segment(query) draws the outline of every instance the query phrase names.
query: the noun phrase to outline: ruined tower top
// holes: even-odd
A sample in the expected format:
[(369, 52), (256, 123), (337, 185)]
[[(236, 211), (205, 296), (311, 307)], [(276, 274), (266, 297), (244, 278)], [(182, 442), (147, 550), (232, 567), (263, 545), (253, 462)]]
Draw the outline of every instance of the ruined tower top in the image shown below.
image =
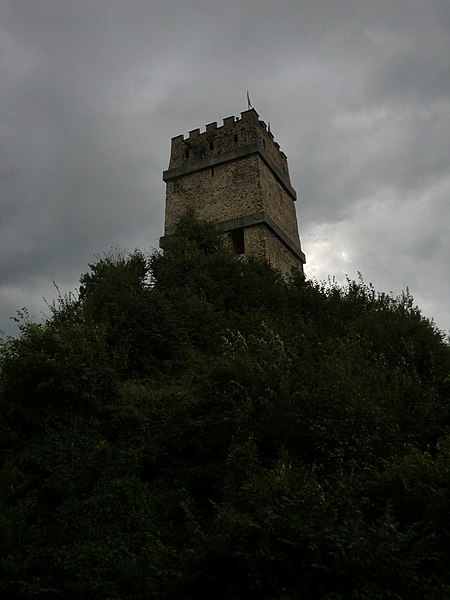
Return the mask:
[(221, 127), (215, 122), (208, 124), (203, 132), (198, 129), (191, 130), (186, 138), (182, 135), (172, 138), (169, 169), (162, 174), (167, 185), (165, 235), (161, 240), (162, 247), (174, 230), (176, 221), (187, 208), (193, 208), (200, 216), (215, 223), (220, 230), (226, 232), (232, 246), (238, 254), (253, 254), (266, 258), (272, 265), (287, 273), (293, 265), (302, 269), (305, 258), (300, 245), (294, 203), (297, 194), (291, 186), (287, 158), (268, 127), (259, 117), (255, 109), (248, 109), (238, 118), (233, 116), (225, 118)]
[(219, 158), (224, 162), (238, 158), (243, 154), (247, 154), (251, 151), (258, 151), (269, 162), (282, 183), (287, 187), (294, 200), (296, 200), (296, 193), (291, 187), (286, 154), (280, 150), (280, 145), (275, 141), (273, 135), (264, 121), (260, 120), (257, 111), (253, 108), (241, 113), (241, 117), (231, 116), (223, 119), (223, 126), (218, 126), (216, 121), (206, 125), (205, 131), (201, 133), (199, 128), (190, 131), (187, 139), (182, 134), (171, 139), (171, 152), (169, 170), (164, 172), (163, 178), (166, 182), (166, 177), (190, 170), (194, 166), (198, 168), (206, 168), (212, 163), (216, 164)]

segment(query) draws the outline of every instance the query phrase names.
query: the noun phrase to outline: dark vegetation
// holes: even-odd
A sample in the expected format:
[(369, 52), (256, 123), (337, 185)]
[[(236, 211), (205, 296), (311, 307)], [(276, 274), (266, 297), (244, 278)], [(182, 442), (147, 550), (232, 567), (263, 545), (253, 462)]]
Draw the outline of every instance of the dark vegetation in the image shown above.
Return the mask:
[(361, 282), (349, 282), (345, 288), (308, 281), (295, 272), (288, 282), (261, 261), (240, 262), (231, 257), (212, 228), (188, 216), (180, 222), (177, 243), (164, 254), (105, 255), (82, 276), (78, 298), (59, 298), (45, 324), (23, 323), (20, 337), (2, 343), (0, 385), (0, 592), (2, 598), (251, 600), (256, 599), (446, 599), (450, 597), (450, 413), (450, 348), (437, 328), (420, 314), (407, 293), (398, 299), (378, 292)]

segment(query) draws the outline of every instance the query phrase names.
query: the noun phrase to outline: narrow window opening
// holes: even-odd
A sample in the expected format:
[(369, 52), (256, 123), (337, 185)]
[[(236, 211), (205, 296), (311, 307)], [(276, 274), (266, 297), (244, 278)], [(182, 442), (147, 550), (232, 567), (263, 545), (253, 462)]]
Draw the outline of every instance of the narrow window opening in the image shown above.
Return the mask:
[(185, 152), (185, 158), (188, 159), (190, 155), (190, 152), (188, 148)]
[(211, 151), (214, 147), (214, 143), (211, 141), (209, 144), (209, 148)]
[(229, 236), (231, 241), (233, 250), (237, 255), (241, 255), (245, 253), (244, 231), (243, 227), (238, 229), (235, 229), (229, 232)]
[(238, 134), (234, 134), (234, 142), (237, 142), (238, 140)]
[(263, 147), (266, 148), (266, 144), (264, 139), (263, 142)]
[(212, 166), (211, 169), (211, 177), (214, 177), (214, 166)]

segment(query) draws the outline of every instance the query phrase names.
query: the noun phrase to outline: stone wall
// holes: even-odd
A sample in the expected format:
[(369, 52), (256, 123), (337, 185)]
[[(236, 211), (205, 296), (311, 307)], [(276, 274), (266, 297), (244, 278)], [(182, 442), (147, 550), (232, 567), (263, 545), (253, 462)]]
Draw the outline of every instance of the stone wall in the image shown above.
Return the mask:
[(253, 226), (245, 229), (246, 256), (252, 255), (267, 260), (273, 267), (277, 269), (285, 276), (290, 275), (292, 267), (297, 268), (303, 272), (303, 262), (296, 257), (264, 224)]
[(266, 249), (266, 259), (273, 267), (281, 271), (282, 275), (289, 275), (293, 267), (297, 268), (303, 273), (303, 262), (296, 256), (274, 235), (267, 236)]
[(294, 244), (300, 248), (300, 244), (295, 206), (291, 198), (277, 179), (273, 175), (270, 169), (262, 162), (260, 169), (260, 187), (263, 198), (263, 204), (265, 210), (287, 235)]
[(167, 181), (167, 192), (165, 222), (165, 236), (173, 233), (178, 218), (189, 208), (193, 208), (201, 218), (215, 222), (220, 222), (251, 214), (262, 210), (262, 196), (260, 184), (260, 167), (258, 155), (251, 155), (238, 160), (224, 163), (207, 168)]

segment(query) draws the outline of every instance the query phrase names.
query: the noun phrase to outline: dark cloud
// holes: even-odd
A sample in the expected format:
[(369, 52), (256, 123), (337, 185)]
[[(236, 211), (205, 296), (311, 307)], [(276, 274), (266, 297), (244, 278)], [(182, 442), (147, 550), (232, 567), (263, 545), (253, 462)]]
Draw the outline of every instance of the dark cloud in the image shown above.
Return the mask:
[(408, 285), (426, 312), (444, 328), (449, 328), (447, 259), (449, 255), (450, 57), (450, 6), (447, 0), (341, 0), (231, 0), (222, 3), (217, 0), (71, 0), (0, 0), (0, 83), (2, 91), (0, 110), (0, 328), (9, 329), (8, 317), (25, 304), (38, 316), (45, 307), (41, 296), (54, 297), (53, 279), (63, 289), (72, 289), (94, 255), (116, 246), (126, 249), (156, 246), (163, 228), (164, 186), (160, 177), (168, 162), (171, 137), (244, 110), (247, 88), (261, 117), (267, 121), (289, 159), (292, 181), (299, 194), (299, 221), (309, 274), (322, 278), (334, 273), (342, 281), (360, 271), (380, 288), (397, 292)]

